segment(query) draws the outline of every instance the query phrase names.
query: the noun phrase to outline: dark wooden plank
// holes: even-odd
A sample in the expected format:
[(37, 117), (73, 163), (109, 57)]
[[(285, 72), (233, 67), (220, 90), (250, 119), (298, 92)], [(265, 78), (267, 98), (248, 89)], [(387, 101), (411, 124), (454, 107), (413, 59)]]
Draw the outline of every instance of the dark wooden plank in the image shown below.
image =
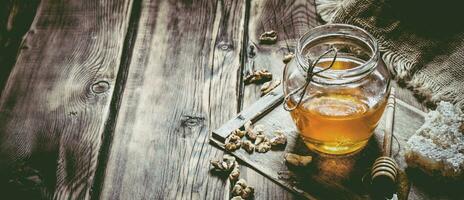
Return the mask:
[(27, 33), (36, 13), (37, 5), (38, 7), (39, 0), (2, 0), (0, 3), (1, 4), (0, 11), (0, 94), (2, 90), (6, 80), (11, 70), (15, 63), (17, 55), (18, 50), (20, 46), (23, 36)]
[[(273, 73), (275, 79), (282, 79), (282, 71), (284, 64), (282, 61), (283, 56), (294, 48), (299, 37), (311, 28), (317, 25), (315, 5), (313, 0), (293, 0), (289, 1), (269, 0), (263, 1), (251, 1), (250, 14), (248, 28), (248, 55), (243, 73), (243, 75), (253, 70), (266, 69)], [(285, 199), (293, 197), (289, 193), (279, 186), (252, 170), (246, 171), (248, 181), (255, 186), (257, 191), (264, 191), (257, 194), (257, 199)], [(242, 102), (244, 109), (259, 99), (260, 95), (260, 86), (250, 85), (243, 88), (244, 97)], [(276, 44), (272, 45), (260, 45), (258, 38), (263, 32), (273, 30), (278, 33), (278, 40)], [(249, 51), (253, 48), (254, 52)]]
[(222, 151), (208, 144), (211, 131), (236, 114), (237, 104), (236, 100), (238, 75), (240, 64), (240, 52), (242, 44), (245, 10), (244, 1), (225, 0), (221, 1), (206, 0), (190, 1), (154, 1), (144, 0), (133, 54), (134, 58), (131, 62), (115, 129), (114, 137), (109, 154), (108, 164), (104, 172), (104, 182), (100, 199), (228, 199), (228, 181), (214, 176), (210, 172), (209, 160), (223, 155)]
[(98, 157), (104, 125), (108, 117), (109, 107), (118, 70), (131, 8), (131, 0), (114, 1), (110, 0), (99, 1), (87, 0), (74, 1), (42, 0), (38, 8), (37, 14), (22, 44), (17, 61), (8, 79), (0, 99), (0, 170), (2, 182), (8, 182), (5, 187), (0, 187), (3, 195), (9, 195), (15, 199), (36, 199), (40, 198), (51, 199), (89, 199), (90, 192)]
[[(336, 158), (315, 157), (315, 160), (311, 167), (303, 170), (293, 169), (285, 165), (283, 158), (285, 152), (291, 152), (301, 154), (311, 154), (304, 145), (298, 136), (296, 128), (288, 112), (280, 105), (259, 120), (255, 120), (257, 124), (265, 125), (266, 131), (268, 135), (275, 130), (283, 130), (287, 133), (288, 139), (288, 144), (284, 150), (271, 151), (264, 154), (256, 153), (250, 154), (242, 149), (233, 152), (233, 154), (266, 176), (293, 191), (301, 195), (310, 199), (364, 199), (368, 197), (361, 181), (364, 174), (368, 172), (373, 162), (380, 154), (381, 141), (383, 140), (383, 131), (385, 124), (383, 117), (380, 124), (376, 131), (374, 139), (370, 141), (369, 146), (360, 153), (352, 157)], [(398, 100), (395, 122), (395, 134), (402, 147), (404, 147), (407, 140), (422, 124), (425, 113), (407, 104), (400, 100)], [(403, 155), (405, 149), (401, 148), (399, 152), (394, 156), (403, 171), (406, 167)], [(253, 107), (261, 107), (262, 102), (258, 102), (243, 111), (246, 112), (264, 112)], [(398, 146), (394, 143), (394, 152), (398, 152)], [(222, 143), (216, 140), (212, 141), (222, 147)], [(223, 126), (229, 126), (228, 123)]]

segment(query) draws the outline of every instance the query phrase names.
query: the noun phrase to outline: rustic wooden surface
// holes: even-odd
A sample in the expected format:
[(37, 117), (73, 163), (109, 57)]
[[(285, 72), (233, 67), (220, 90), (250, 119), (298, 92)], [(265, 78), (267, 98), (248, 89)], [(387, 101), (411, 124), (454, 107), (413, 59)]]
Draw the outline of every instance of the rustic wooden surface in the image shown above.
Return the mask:
[(109, 107), (122, 54), (123, 45), (131, 8), (131, 0), (114, 1), (110, 0), (100, 2), (89, 0), (69, 2), (53, 0), (42, 0), (38, 6), (36, 15), (22, 42), (16, 63), (9, 76), (0, 98), (0, 164), (1, 182), (9, 185), (1, 188), (3, 194), (14, 193), (14, 198), (21, 198), (15, 195), (25, 195), (33, 187), (37, 191), (24, 199), (39, 198), (38, 193), (44, 198), (71, 199), (89, 199), (89, 191), (92, 184), (105, 123), (108, 117)]
[(142, 1), (142, 10), (135, 43), (133, 58), (130, 65), (115, 129), (107, 166), (104, 172), (101, 199), (217, 199), (228, 195), (227, 181), (211, 175), (209, 169), (209, 159), (222, 156), (221, 151), (208, 144), (211, 129), (218, 127), (236, 113), (237, 103), (235, 97), (237, 93), (236, 86), (239, 76), (241, 42), (243, 38), (244, 10), (243, 1), (217, 1), (203, 0), (191, 2)]
[[(259, 86), (244, 86), (242, 81), (248, 71), (254, 69), (269, 69), (279, 79), (283, 65), (281, 59), (284, 54), (293, 50), (297, 37), (318, 24), (313, 1), (299, 0), (286, 1), (218, 0), (176, 1), (146, 0), (82, 0), (78, 1), (70, 0), (0, 0), (0, 138), (0, 194), (13, 199), (172, 199), (209, 199), (228, 198), (230, 183), (209, 172), (209, 159), (221, 157), (223, 152), (208, 144), (210, 133), (259, 98)], [(242, 176), (256, 187), (256, 199), (290, 199), (299, 198), (246, 166), (241, 166)], [(259, 45), (257, 38), (262, 31), (277, 30), (280, 40), (274, 45)], [(407, 89), (398, 89), (399, 98), (420, 109), (424, 109)]]

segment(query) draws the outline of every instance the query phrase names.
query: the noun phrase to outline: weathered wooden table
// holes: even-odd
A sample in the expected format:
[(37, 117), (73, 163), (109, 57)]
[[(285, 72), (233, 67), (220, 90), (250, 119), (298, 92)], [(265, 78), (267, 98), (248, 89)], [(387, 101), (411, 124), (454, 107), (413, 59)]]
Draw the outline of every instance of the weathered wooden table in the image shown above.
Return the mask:
[[(36, 199), (40, 197), (62, 199), (220, 199), (229, 197), (228, 182), (210, 174), (209, 159), (222, 156), (223, 152), (208, 143), (210, 132), (259, 98), (259, 86), (243, 86), (243, 75), (251, 69), (268, 69), (279, 77), (283, 66), (282, 58), (295, 44), (297, 38), (311, 28), (319, 24), (313, 0), (280, 1), (276, 0), (199, 0), (195, 1), (131, 0), (29, 0), (2, 0), (0, 8), (0, 87), (0, 199)], [(242, 166), (240, 175), (256, 188), (256, 199), (291, 199), (295, 196), (251, 169)], [(280, 39), (276, 45), (258, 45), (257, 38), (263, 31), (276, 30)], [(402, 100), (423, 109), (406, 89), (399, 91)]]

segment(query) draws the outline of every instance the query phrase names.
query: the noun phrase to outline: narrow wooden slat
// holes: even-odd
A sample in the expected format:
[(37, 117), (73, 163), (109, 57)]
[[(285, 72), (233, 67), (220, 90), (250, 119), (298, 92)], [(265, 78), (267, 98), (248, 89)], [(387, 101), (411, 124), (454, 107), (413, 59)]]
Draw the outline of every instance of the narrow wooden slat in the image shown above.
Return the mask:
[(243, 1), (224, 0), (220, 1), (207, 0), (189, 1), (154, 1), (144, 0), (134, 50), (133, 58), (131, 62), (119, 112), (104, 178), (101, 199), (220, 199), (228, 197), (229, 187), (227, 180), (222, 179), (209, 172), (209, 160), (222, 156), (222, 151), (208, 144), (211, 131), (236, 114), (237, 103), (234, 98), (237, 94), (236, 88), (240, 63), (240, 50), (242, 44), (245, 8)]
[[(297, 39), (303, 34), (311, 28), (317, 26), (316, 13), (314, 1), (300, 0), (285, 1), (273, 0), (266, 0), (264, 1), (251, 1), (250, 16), (248, 27), (248, 57), (243, 75), (253, 70), (266, 69), (273, 73), (275, 79), (282, 79), (282, 72), (284, 65), (282, 61), (283, 56), (290, 51), (293, 51)], [(257, 199), (285, 199), (293, 197), (286, 190), (252, 170), (246, 171), (248, 181), (253, 185), (255, 185), (258, 192)], [(259, 99), (260, 95), (260, 86), (250, 85), (244, 88), (243, 108), (246, 108)], [(276, 44), (270, 45), (260, 45), (258, 38), (263, 32), (275, 30), (278, 34), (278, 40)], [(249, 51), (253, 48), (254, 52)]]
[(29, 190), (38, 191), (35, 195), (24, 198), (67, 199), (89, 199), (90, 192), (98, 157), (104, 125), (108, 117), (110, 103), (121, 58), (121, 54), (131, 8), (131, 0), (105, 0), (101, 1), (87, 0), (72, 1), (50, 0), (41, 0), (36, 16), (24, 40), (16, 63), (8, 79), (0, 99), (0, 166), (1, 180), (10, 183), (5, 187), (1, 187), (2, 193), (20, 200)]

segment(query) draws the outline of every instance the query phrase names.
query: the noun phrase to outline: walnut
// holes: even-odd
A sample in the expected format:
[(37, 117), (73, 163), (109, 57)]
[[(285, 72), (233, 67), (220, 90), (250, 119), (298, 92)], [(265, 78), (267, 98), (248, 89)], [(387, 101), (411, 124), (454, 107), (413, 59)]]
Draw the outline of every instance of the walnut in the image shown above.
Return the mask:
[(239, 186), (246, 187), (247, 185), (247, 183), (245, 179), (239, 179), (241, 180), (237, 181), (236, 185), (241, 185)]
[(265, 32), (260, 35), (259, 40), (261, 44), (272, 44), (276, 43), (278, 37), (277, 32), (272, 30), (272, 31)]
[(270, 142), (263, 142), (261, 143), (255, 147), (255, 150), (260, 153), (264, 153), (268, 152), (271, 148), (271, 146)]
[(267, 82), (263, 84), (260, 90), (261, 90), (261, 96), (263, 96), (267, 94), (273, 90), (275, 88), (280, 85), (281, 81), (281, 80), (277, 79), (279, 80), (271, 81)]
[(225, 146), (224, 146), (227, 151), (233, 151), (239, 148), (240, 148), (241, 144), (241, 138), (238, 136), (234, 134), (230, 134), (228, 138), (227, 136), (225, 143)]
[(256, 145), (258, 145), (263, 142), (264, 142), (264, 141), (266, 138), (266, 136), (262, 134), (258, 135), (257, 135), (256, 139), (255, 137), (255, 140), (254, 144)]
[(211, 160), (210, 162), (213, 167), (214, 170), (222, 172), (226, 172), (230, 171), (234, 168), (237, 163), (237, 162), (234, 156), (224, 155), (222, 159), (223, 160)]
[(283, 61), (285, 64), (289, 63), (295, 56), (292, 52), (290, 52), (284, 56)]
[(255, 148), (256, 151), (260, 153), (264, 153), (270, 150), (271, 148), (271, 144), (269, 139), (264, 135), (258, 135), (256, 138), (255, 143), (256, 147)]
[(250, 186), (247, 186), (247, 187), (243, 189), (241, 196), (244, 199), (248, 199), (253, 197), (254, 193), (254, 188)]
[(255, 146), (251, 141), (247, 140), (247, 141), (242, 142), (242, 148), (248, 152), (248, 153), (252, 153), (254, 151), (255, 147)]
[(242, 186), (236, 184), (232, 189), (232, 195), (235, 196), (240, 196), (242, 194), (243, 190)]
[(271, 139), (270, 140), (271, 146), (276, 147), (281, 147), (286, 145), (287, 143), (287, 139), (285, 135), (282, 131), (275, 131), (276, 132), (274, 133), (278, 135)]
[(265, 69), (261, 70), (253, 71), (253, 73), (246, 76), (244, 80), (244, 82), (246, 85), (254, 83), (255, 84), (260, 84), (272, 80), (272, 74)]
[(295, 154), (289, 153), (288, 152), (285, 156), (285, 158), (286, 162), (294, 166), (302, 167), (306, 166), (311, 163), (312, 159), (312, 156), (303, 156)]
[(250, 140), (255, 141), (257, 136), (259, 135), (263, 135), (264, 133), (264, 126), (262, 125), (257, 125), (253, 127), (250, 125), (247, 129), (247, 138)]
[(240, 175), (239, 166), (237, 161), (235, 161), (234, 166), (232, 170), (229, 175), (229, 180), (233, 182), (237, 181), (237, 179), (238, 179)]
[(239, 129), (237, 129), (235, 130), (231, 133), (241, 138), (246, 134), (246, 131), (243, 131)]
[(250, 186), (249, 187), (244, 179), (241, 179), (237, 181), (232, 190), (232, 196), (236, 197), (239, 196), (243, 199), (251, 199), (254, 195), (254, 188)]

